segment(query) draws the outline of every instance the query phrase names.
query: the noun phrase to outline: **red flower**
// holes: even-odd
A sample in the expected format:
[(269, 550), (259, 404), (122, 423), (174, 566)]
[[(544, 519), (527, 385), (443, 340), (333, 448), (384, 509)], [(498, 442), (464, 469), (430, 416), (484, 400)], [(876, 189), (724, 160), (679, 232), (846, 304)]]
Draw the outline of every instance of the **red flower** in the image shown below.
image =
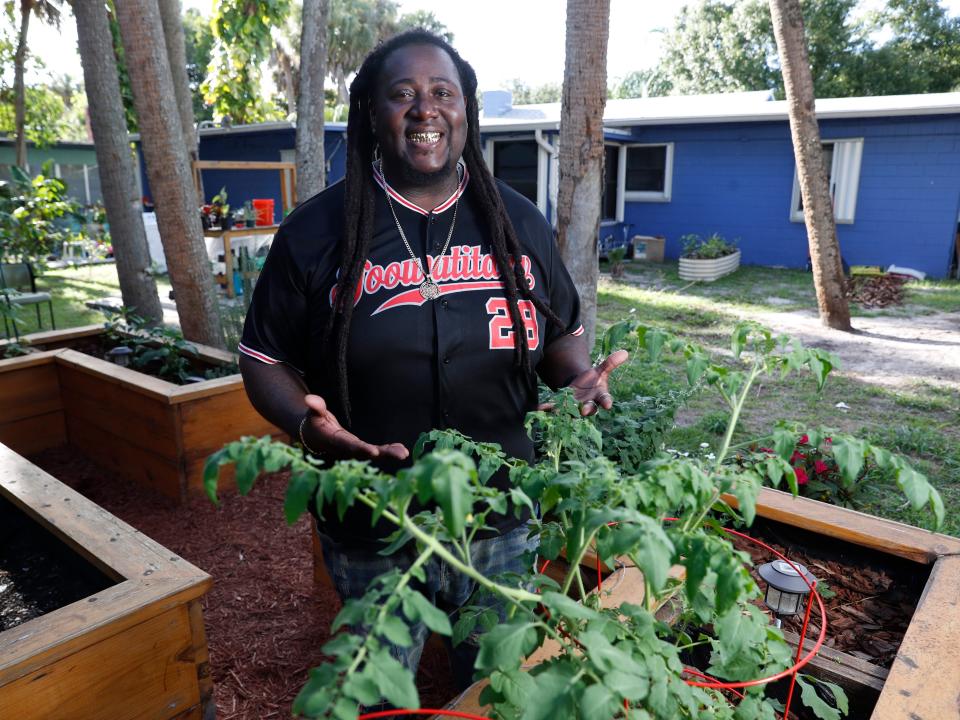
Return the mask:
[(790, 459), (790, 463), (796, 462), (800, 460), (806, 459), (806, 455), (795, 450), (792, 455)]
[(761, 452), (767, 453), (767, 454), (771, 455), (775, 454), (773, 450), (769, 448), (763, 447), (761, 447), (757, 449)]
[(826, 444), (828, 444), (832, 443), (832, 439), (831, 437), (826, 437), (824, 440), (825, 445)]
[(798, 485), (805, 485), (808, 481), (808, 477), (806, 472), (803, 468), (799, 467), (794, 467), (796, 478)]
[(817, 474), (825, 474), (829, 469), (827, 465), (823, 461), (819, 460), (815, 460), (814, 465), (814, 469)]
[(809, 442), (809, 438), (807, 434), (803, 434), (799, 440), (799, 444), (808, 444)]

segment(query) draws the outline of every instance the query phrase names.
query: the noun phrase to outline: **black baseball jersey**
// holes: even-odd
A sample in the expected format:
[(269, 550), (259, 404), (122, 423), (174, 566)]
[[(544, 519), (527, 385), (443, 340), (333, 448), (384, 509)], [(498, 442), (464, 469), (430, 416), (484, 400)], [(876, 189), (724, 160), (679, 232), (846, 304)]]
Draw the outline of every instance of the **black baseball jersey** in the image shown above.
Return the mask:
[[(367, 443), (380, 444), (399, 442), (412, 449), (420, 433), (436, 428), (453, 428), (475, 439), (499, 443), (508, 455), (532, 461), (534, 448), (523, 427), (524, 416), (537, 405), (536, 382), (515, 367), (513, 329), (503, 288), (476, 200), (468, 190), (469, 174), (465, 169), (457, 192), (431, 212), (401, 197), (374, 168), (374, 177), (378, 185), (374, 231), (368, 258), (355, 294), (347, 360), (352, 432)], [(239, 348), (244, 354), (266, 363), (284, 362), (303, 375), (308, 388), (335, 407), (338, 391), (334, 373), (321, 346), (338, 272), (343, 221), (344, 185), (339, 182), (299, 206), (281, 223), (254, 291)], [(503, 183), (497, 185), (521, 244), (523, 269), (532, 289), (565, 324), (559, 328), (538, 312), (529, 300), (519, 300), (534, 368), (541, 361), (546, 347), (561, 335), (581, 333), (578, 294), (560, 258), (550, 226), (534, 205)], [(441, 294), (435, 300), (425, 300), (418, 291), (424, 275), (402, 242), (386, 194), (412, 248), (428, 266)], [(376, 534), (357, 515), (329, 529), (331, 535), (364, 539)], [(441, 254), (453, 223), (453, 231), (447, 251)]]

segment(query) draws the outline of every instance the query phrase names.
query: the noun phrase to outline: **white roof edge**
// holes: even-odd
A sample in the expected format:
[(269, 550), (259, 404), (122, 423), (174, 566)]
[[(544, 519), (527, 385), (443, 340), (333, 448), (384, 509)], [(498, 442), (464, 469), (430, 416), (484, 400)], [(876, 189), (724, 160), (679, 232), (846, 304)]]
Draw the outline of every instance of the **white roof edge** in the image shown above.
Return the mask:
[[(292, 121), (271, 121), (273, 122), (255, 123), (222, 127), (205, 127), (198, 130), (199, 136), (238, 134), (268, 130), (289, 129), (296, 129), (296, 124)], [(347, 122), (337, 121), (326, 121), (325, 129), (345, 131), (347, 126)], [(128, 136), (131, 142), (140, 141), (140, 133), (132, 133)]]

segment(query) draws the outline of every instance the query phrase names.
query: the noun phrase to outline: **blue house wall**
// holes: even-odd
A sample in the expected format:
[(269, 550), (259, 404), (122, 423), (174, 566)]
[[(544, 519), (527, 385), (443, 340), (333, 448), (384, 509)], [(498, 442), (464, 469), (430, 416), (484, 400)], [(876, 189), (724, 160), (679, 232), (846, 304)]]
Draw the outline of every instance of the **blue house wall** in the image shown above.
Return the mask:
[[(744, 263), (804, 267), (808, 257), (805, 224), (789, 220), (795, 167), (788, 124), (782, 121), (741, 123), (634, 127), (634, 142), (674, 142), (672, 198), (670, 202), (626, 202), (623, 221), (633, 224), (632, 233), (665, 236), (667, 257), (679, 257), (682, 235), (719, 233), (729, 239), (738, 239)], [(960, 115), (820, 121), (823, 139), (864, 138), (854, 223), (836, 226), (842, 255), (849, 264), (898, 265), (916, 268), (938, 278), (948, 273), (960, 206)]]
[[(255, 131), (202, 135), (200, 143), (200, 160), (252, 161), (281, 162), (281, 151), (295, 149), (295, 130), (291, 128), (270, 128)], [(276, 222), (280, 222), (282, 206), (279, 171), (203, 170), (204, 195), (207, 202), (223, 187), (227, 189), (229, 203), (233, 209), (241, 207), (245, 201), (257, 198), (273, 198)], [(325, 155), (328, 166), (328, 183), (335, 182), (345, 174), (346, 143), (343, 130), (339, 128), (325, 129)], [(140, 163), (141, 179), (145, 197), (150, 197), (149, 184), (146, 175), (146, 170), (141, 153)]]

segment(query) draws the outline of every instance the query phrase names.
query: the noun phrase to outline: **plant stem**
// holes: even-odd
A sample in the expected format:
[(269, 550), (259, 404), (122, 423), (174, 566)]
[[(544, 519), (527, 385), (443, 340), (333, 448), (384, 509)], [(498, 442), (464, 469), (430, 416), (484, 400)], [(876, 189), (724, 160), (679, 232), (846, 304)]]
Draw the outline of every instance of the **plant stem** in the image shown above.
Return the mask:
[(585, 540), (582, 528), (580, 532), (578, 552), (576, 558), (572, 559), (568, 558), (571, 563), (571, 569), (564, 581), (561, 591), (564, 595), (568, 592), (574, 578), (578, 580), (581, 597), (585, 597), (586, 595), (579, 569), (581, 561), (599, 529), (594, 530)]
[(401, 576), (389, 599), (382, 605), (364, 641), (352, 663), (345, 672), (345, 676), (349, 677), (360, 665), (368, 652), (370, 640), (375, 636), (375, 630), (378, 626), (394, 608), (399, 597), (398, 593), (407, 585), (414, 574), (430, 557), (434, 551), (427, 546), (414, 562)]
[[(520, 588), (512, 588), (506, 587), (492, 581), (479, 572), (470, 565), (463, 562), (447, 549), (439, 540), (420, 529), (405, 515), (399, 516), (388, 510), (384, 510), (381, 516), (410, 532), (414, 537), (431, 550), (455, 570), (469, 577), (486, 589), (500, 594), (517, 602), (539, 602), (539, 596)], [(376, 501), (362, 493), (357, 495), (357, 499), (372, 508), (376, 507)]]

